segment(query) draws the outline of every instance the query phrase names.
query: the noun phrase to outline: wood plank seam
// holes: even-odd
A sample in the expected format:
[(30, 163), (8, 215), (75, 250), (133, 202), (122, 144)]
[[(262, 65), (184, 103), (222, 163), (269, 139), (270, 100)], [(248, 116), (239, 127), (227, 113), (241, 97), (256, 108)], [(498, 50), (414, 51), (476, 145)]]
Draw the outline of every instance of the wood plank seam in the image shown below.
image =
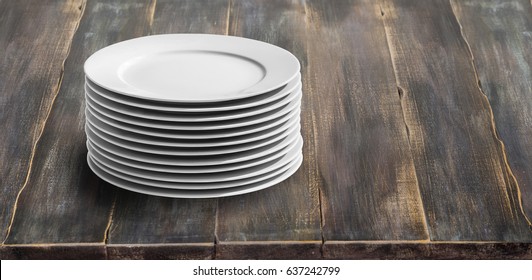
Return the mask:
[[(394, 76), (399, 98), (399, 102), (404, 125), (406, 132), (410, 153), (412, 156), (412, 148), (410, 134), (410, 130), (405, 114), (404, 104), (403, 103), (404, 89), (399, 86), (399, 82), (397, 78), (397, 70), (393, 58), (393, 54), (391, 50), (390, 41), (389, 39), (390, 33), (384, 21), (384, 18), (386, 15), (383, 8), (381, 4), (379, 4), (381, 15), (381, 20), (386, 36), (386, 41), (388, 48), (387, 48), (389, 53)], [(431, 240), (427, 217), (421, 193), (421, 187), (420, 187), (417, 169), (415, 160), (413, 162), (414, 172), (419, 200), (421, 204), (421, 212), (423, 216), (423, 225), (425, 233), (427, 237), (423, 242), (428, 242)]]
[(404, 91), (400, 86), (397, 86), (397, 89), (399, 97), (402, 110), (403, 121), (405, 126), (407, 136), (409, 145), (410, 145), (410, 130), (404, 114), (404, 110), (402, 102)]
[[(323, 231), (324, 225), (324, 219), (323, 202), (322, 204), (323, 199), (323, 195), (322, 186), (317, 186), (318, 193), (318, 197), (320, 225), (320, 232), (321, 238), (320, 253), (322, 258), (323, 256), (325, 240), (324, 229)], [(305, 17), (305, 30), (308, 31), (309, 29), (309, 24), (311, 21), (310, 17), (311, 13), (307, 4), (307, 1), (303, 1), (303, 6)], [(312, 130), (312, 135), (314, 135), (317, 130), (316, 125), (316, 117), (314, 111), (309, 115), (311, 116)], [(311, 80), (311, 65), (309, 64), (306, 68), (305, 74), (307, 82)], [(309, 36), (305, 36), (307, 46), (312, 43), (309, 40)], [(314, 147), (314, 155), (317, 155), (316, 147)], [(308, 56), (308, 49), (304, 49), (307, 56)], [(307, 96), (311, 97), (314, 95), (310, 94)], [(307, 87), (309, 91), (312, 88)]]
[(148, 18), (148, 23), (150, 30), (150, 35), (151, 33), (151, 32), (154, 20), (156, 10), (157, 0), (152, 0), (151, 4), (149, 8), (149, 12), (150, 16)]
[[(325, 222), (324, 216), (323, 205), (322, 200), (323, 202), (322, 186), (317, 186), (318, 194), (318, 204), (319, 214), (320, 222), (319, 220), (320, 228), (320, 234), (321, 238), (320, 253), (323, 258), (323, 253), (325, 240), (324, 229), (323, 231), (324, 225), (324, 220)], [(305, 30), (308, 31), (310, 27), (309, 24), (311, 21), (310, 17), (311, 13), (307, 4), (307, 1), (303, 1), (303, 8), (305, 16)], [(311, 116), (312, 130), (312, 134), (314, 137), (317, 130), (316, 125), (316, 117), (314, 111), (309, 115)], [(310, 81), (311, 79), (311, 64), (307, 64), (305, 71), (305, 80)], [(309, 36), (305, 36), (306, 45), (312, 44), (309, 41)], [(315, 156), (317, 153), (317, 149), (315, 144), (313, 152)], [(305, 54), (308, 58), (308, 47), (305, 50)], [(311, 90), (311, 87), (306, 87), (305, 90)], [(308, 95), (311, 99), (313, 94)], [(303, 72), (302, 74), (302, 82), (303, 80)]]
[[(401, 110), (401, 114), (403, 118), (404, 127), (405, 127), (407, 137), (409, 149), (412, 154), (412, 150), (410, 134), (410, 129), (404, 112), (405, 112), (403, 101), (404, 90), (398, 85), (395, 67), (394, 63), (392, 63), (392, 67), (394, 70), (394, 76), (396, 80), (398, 94), (399, 98), (399, 102)], [(430, 234), (428, 226), (427, 216), (425, 211), (425, 207), (421, 195), (421, 189), (419, 183), (416, 167), (415, 161), (413, 161), (414, 171), (415, 176), (416, 184), (421, 205), (421, 211), (424, 218), (423, 223), (424, 229), (427, 236), (426, 242), (430, 240)], [(387, 34), (386, 39), (388, 46), (389, 51), (390, 49)], [(384, 18), (384, 11), (381, 10), (381, 14)], [(390, 51), (390, 60), (392, 55)], [(385, 33), (388, 34), (388, 32)]]
[(322, 208), (322, 193), (321, 188), (318, 187), (318, 200), (319, 208), (320, 226), (320, 233), (321, 237), (320, 252), (321, 256), (323, 257), (325, 238), (323, 228), (323, 222), (324, 220)]
[(216, 259), (216, 252), (217, 244), (219, 243), (218, 230), (219, 226), (218, 222), (219, 210), (219, 201), (217, 198), (216, 203), (216, 207), (214, 223), (214, 235), (213, 233), (214, 238), (213, 245), (214, 246), (213, 251), (213, 259)]
[(86, 0), (83, 0), (81, 6), (79, 7), (80, 11), (80, 15), (70, 38), (68, 49), (62, 62), (58, 81), (56, 85), (50, 106), (48, 111), (45, 116), (44, 120), (42, 120), (40, 125), (35, 128), (38, 133), (32, 148), (29, 161), (28, 168), (24, 182), (16, 197), (9, 225), (6, 232), (1, 244), (4, 245), (10, 234), (17, 210), (18, 202), (20, 197), (22, 193), (26, 187), (30, 177), (33, 165), (33, 162), (39, 142), (42, 136), (49, 118), (54, 107), (55, 101), (60, 91), (63, 79), (64, 73), (65, 62), (69, 56), (72, 46), (74, 36), (80, 25), (82, 17), (83, 17), (86, 5)]
[(108, 244), (108, 241), (111, 227), (113, 219), (113, 216), (117, 200), (118, 193), (117, 195), (116, 191), (115, 193), (109, 215), (109, 219), (105, 230), (104, 233), (103, 242), (104, 244)]
[(491, 123), (490, 127), (492, 131), (493, 136), (500, 144), (500, 148), (502, 152), (503, 161), (507, 172), (516, 188), (519, 207), (522, 215), (528, 224), (531, 232), (532, 232), (532, 223), (524, 210), (522, 200), (522, 196), (518, 182), (509, 164), (505, 146), (497, 131), (494, 113), (490, 102), (487, 96), (482, 87), (475, 63), (474, 62), (474, 55), (471, 47), (467, 39), (465, 34), (461, 23), (456, 13), (456, 8), (452, 1), (450, 0), (449, 1), (453, 15), (460, 28), (460, 34), (466, 45), (470, 56), (470, 61), (477, 83), (478, 88), (486, 103), (489, 110)]
[(226, 19), (226, 24), (225, 35), (229, 35), (230, 24), (231, 8), (232, 4), (232, 0), (228, 0), (228, 5)]

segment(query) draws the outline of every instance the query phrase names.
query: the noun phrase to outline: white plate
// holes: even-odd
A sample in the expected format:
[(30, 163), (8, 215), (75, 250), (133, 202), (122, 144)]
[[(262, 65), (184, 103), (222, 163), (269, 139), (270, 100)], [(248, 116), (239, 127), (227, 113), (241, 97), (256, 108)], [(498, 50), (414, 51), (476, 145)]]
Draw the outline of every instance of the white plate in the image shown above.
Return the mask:
[(88, 105), (85, 110), (91, 113), (90, 115), (107, 124), (123, 130), (150, 136), (178, 139), (198, 139), (202, 140), (206, 139), (223, 138), (242, 136), (250, 136), (262, 133), (285, 123), (289, 120), (300, 114), (300, 108), (299, 108), (275, 119), (258, 124), (222, 130), (191, 131), (169, 130), (163, 130), (155, 128), (146, 127), (142, 127), (126, 123), (111, 119), (99, 113)]
[(197, 122), (193, 123), (181, 122), (173, 122), (152, 120), (129, 116), (107, 109), (93, 102), (90, 98), (86, 98), (87, 106), (88, 107), (109, 118), (126, 123), (143, 127), (173, 130), (188, 130), (192, 131), (197, 130), (216, 130), (233, 128), (262, 123), (282, 116), (295, 109), (301, 106), (301, 92), (299, 92), (296, 98), (289, 103), (285, 105), (268, 112), (245, 118), (225, 121), (205, 122)]
[(89, 166), (97, 176), (117, 187), (139, 193), (158, 196), (176, 198), (212, 198), (232, 196), (253, 192), (273, 186), (285, 180), (296, 172), (299, 168), (302, 162), (302, 157), (300, 157), (300, 161), (291, 166), (288, 170), (271, 179), (267, 179), (263, 181), (238, 187), (230, 188), (206, 190), (184, 190), (172, 189), (158, 188), (136, 183), (121, 179), (109, 174), (98, 167), (88, 156), (87, 159)]
[(216, 189), (231, 188), (254, 183), (266, 180), (276, 176), (289, 169), (293, 165), (302, 160), (302, 153), (297, 153), (293, 160), (286, 163), (282, 166), (259, 175), (230, 181), (196, 182), (171, 182), (147, 179), (136, 176), (132, 176), (112, 168), (110, 168), (101, 162), (91, 154), (89, 154), (91, 159), (99, 168), (108, 173), (121, 179), (136, 183), (142, 184), (153, 187), (173, 189), (192, 190), (199, 190)]
[(205, 139), (181, 139), (175, 138), (157, 137), (131, 132), (123, 130), (107, 124), (94, 117), (90, 112), (86, 111), (86, 121), (103, 132), (121, 139), (139, 143), (152, 145), (174, 147), (213, 147), (235, 145), (257, 141), (271, 137), (299, 125), (300, 120), (299, 115), (294, 116), (293, 118), (282, 124), (258, 133), (250, 134), (242, 136), (221, 138)]
[(218, 112), (188, 113), (165, 112), (157, 111), (129, 106), (105, 99), (92, 91), (86, 87), (86, 96), (91, 99), (91, 101), (102, 107), (111, 111), (136, 118), (160, 121), (179, 122), (195, 122), (213, 122), (240, 119), (257, 115), (264, 113), (270, 112), (285, 105), (301, 96), (301, 84), (295, 91), (290, 93), (278, 100), (258, 106), (244, 109), (228, 111)]
[(121, 147), (135, 151), (154, 154), (178, 156), (199, 156), (218, 155), (234, 153), (256, 149), (280, 141), (286, 137), (296, 137), (300, 132), (300, 125), (298, 124), (288, 130), (281, 133), (259, 141), (235, 145), (212, 147), (191, 147), (161, 146), (150, 144), (145, 144), (118, 138), (103, 131), (87, 122), (86, 127), (86, 131), (87, 137), (91, 138), (98, 137), (108, 142)]
[[(156, 161), (171, 162), (176, 165), (187, 166), (203, 166), (227, 164), (245, 161), (271, 154), (278, 151), (296, 141), (301, 137), (299, 133), (294, 133), (283, 139), (274, 143), (255, 149), (235, 153), (220, 155), (198, 156), (175, 156), (163, 154), (155, 154), (136, 151), (119, 146), (97, 136), (90, 132), (86, 137), (97, 146), (102, 146), (113, 147), (110, 152), (139, 161), (150, 162)], [(116, 151), (122, 151), (119, 153)]]
[(87, 139), (87, 147), (90, 152), (99, 154), (110, 160), (122, 165), (148, 170), (160, 172), (179, 173), (187, 173), (191, 174), (202, 173), (210, 173), (231, 171), (255, 166), (275, 160), (283, 156), (293, 149), (301, 150), (303, 146), (303, 141), (297, 141), (276, 152), (255, 159), (229, 164), (221, 165), (199, 166), (180, 166), (171, 160), (163, 161), (156, 159), (144, 162), (138, 160), (140, 157), (130, 154), (127, 150), (116, 147), (110, 147), (107, 145), (97, 146)]
[(293, 54), (279, 47), (259, 41), (238, 37), (204, 34), (167, 34), (142, 37), (121, 42), (99, 50), (87, 59), (84, 66), (86, 76), (96, 84), (111, 91), (139, 98), (169, 102), (216, 102), (246, 98), (274, 90), (284, 85), (295, 77), (300, 69), (299, 61)]
[(191, 190), (202, 190), (217, 189), (232, 188), (250, 184), (266, 180), (281, 174), (292, 166), (302, 160), (302, 153), (297, 154), (295, 159), (276, 169), (257, 176), (241, 179), (231, 181), (209, 182), (171, 182), (156, 180), (145, 179), (140, 177), (128, 175), (117, 170), (109, 167), (103, 164), (91, 154), (89, 154), (92, 161), (101, 169), (109, 174), (128, 181), (153, 187), (170, 189)]
[(261, 105), (275, 101), (296, 90), (296, 89), (301, 83), (301, 76), (299, 72), (294, 78), (281, 88), (260, 95), (247, 98), (222, 102), (208, 103), (198, 103), (200, 104), (188, 103), (183, 104), (177, 103), (170, 103), (153, 101), (131, 97), (116, 93), (102, 88), (95, 84), (86, 77), (86, 86), (90, 88), (95, 93), (105, 98), (122, 104), (146, 109), (169, 112), (217, 112), (244, 109)]
[[(297, 149), (293, 149), (278, 159), (263, 164), (252, 167), (239, 169), (232, 171), (209, 173), (194, 173), (190, 174), (184, 173), (173, 173), (152, 171), (129, 167), (119, 164), (104, 157), (96, 153), (90, 152), (91, 157), (98, 163), (107, 169), (121, 173), (117, 175), (110, 171), (108, 172), (122, 179), (121, 174), (127, 175), (129, 178), (122, 178), (131, 181), (148, 185), (152, 185), (150, 181), (155, 181), (160, 185), (153, 185), (157, 187), (172, 187), (172, 184), (164, 184), (167, 183), (194, 183), (187, 187), (184, 185), (179, 188), (220, 188), (241, 185), (251, 183), (262, 180), (257, 178), (261, 176), (266, 180), (266, 176), (274, 176), (277, 174), (272, 171), (281, 171), (282, 167), (286, 166), (302, 153)], [(207, 185), (198, 185), (197, 183), (215, 183), (211, 186)], [(220, 184), (223, 182), (227, 182), (227, 184)], [(245, 181), (243, 179), (250, 179)], [(251, 181), (252, 179), (257, 181)]]

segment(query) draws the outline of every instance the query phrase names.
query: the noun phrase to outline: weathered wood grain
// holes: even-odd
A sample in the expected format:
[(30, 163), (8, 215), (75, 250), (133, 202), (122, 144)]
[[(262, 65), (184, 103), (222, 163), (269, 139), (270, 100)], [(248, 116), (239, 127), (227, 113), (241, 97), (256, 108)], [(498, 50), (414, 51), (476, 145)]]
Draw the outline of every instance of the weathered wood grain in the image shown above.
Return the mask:
[(206, 259), (211, 259), (214, 255), (214, 244), (210, 243), (205, 244), (199, 243), (187, 243), (171, 244), (165, 243), (167, 244), (141, 244), (107, 245), (107, 259), (130, 260), (166, 260), (170, 259), (174, 260), (187, 259), (197, 259), (201, 260)]
[[(237, 258), (244, 248), (248, 252), (257, 252), (249, 257), (260, 255), (267, 256), (269, 251), (259, 242), (254, 242), (242, 247), (226, 244), (241, 241), (280, 241), (295, 244), (288, 244), (280, 250), (276, 250), (279, 258), (298, 254), (302, 256), (313, 255), (321, 245), (320, 215), (318, 191), (313, 167), (315, 163), (313, 157), (309, 156), (313, 148), (313, 142), (306, 142), (304, 149), (305, 159), (299, 170), (287, 180), (275, 186), (258, 192), (240, 196), (220, 199), (218, 204), (216, 233), (217, 247), (216, 258)], [(278, 45), (289, 50), (306, 66), (304, 7), (297, 2), (277, 1), (232, 1), (229, 16), (228, 34), (256, 39)], [(310, 138), (310, 123), (303, 121), (303, 131), (305, 140)], [(306, 89), (303, 89), (303, 99), (307, 99)], [(312, 245), (299, 243), (299, 241), (309, 241)]]
[(378, 243), (364, 242), (348, 242), (326, 242), (323, 254), (323, 259), (355, 259), (359, 260), (370, 259), (438, 259), (450, 260), (485, 260), (528, 259), (532, 259), (532, 243), (515, 243), (467, 242), (441, 242), (435, 243), (401, 242), (397, 243), (391, 242)]
[(498, 0), (486, 1), (453, 1), (451, 3), (473, 55), (480, 86), (488, 98), (493, 111), (497, 132), (504, 143), (509, 164), (517, 182), (522, 195), (521, 199), (524, 210), (530, 222), (532, 215), (532, 47), (532, 6), (530, 1), (522, 0), (502, 1)]
[(532, 232), (519, 207), (518, 190), (505, 162), (503, 146), (496, 136), (493, 125), (490, 104), (479, 88), (468, 47), (461, 35), (460, 28), (448, 1), (383, 1), (382, 6), (388, 40), (406, 121), (410, 134), (410, 141), (430, 233), (431, 240), (487, 240), (532, 241)]
[(186, 0), (182, 1), (162, 0), (157, 0), (154, 12), (153, 27), (150, 34), (181, 33), (198, 33), (227, 34), (228, 21), (227, 14), (229, 7), (229, 0)]
[[(154, 197), (123, 191), (118, 191), (118, 198), (113, 216), (109, 234), (109, 244), (128, 244), (132, 243), (145, 244), (154, 243), (158, 244), (169, 243), (209, 243), (214, 247), (214, 232), (217, 200), (211, 199), (196, 200), (192, 199), (171, 199)], [(150, 34), (179, 33), (210, 33), (225, 34), (227, 27), (227, 17), (228, 1), (203, 1), (190, 0), (177, 2), (173, 1), (164, 1), (158, 0), (153, 9), (153, 22)], [(150, 258), (160, 249), (161, 255), (166, 248), (161, 247), (151, 247), (151, 251), (140, 251), (136, 252), (152, 252), (145, 258)]]
[(25, 1), (0, 1), (0, 149), (0, 237), (3, 241), (7, 233), (19, 191), (24, 187), (28, 170), (32, 164), (34, 145), (39, 136), (58, 89), (62, 73), (62, 67), (81, 13), (79, 8), (82, 4), (82, 0), (62, 1), (23, 0)]
[[(524, 213), (532, 214), (531, 122), (531, 3), (525, 0), (455, 1), (364, 0), (252, 1), (89, 0), (53, 1), (0, 1), (0, 220), (0, 236), (5, 242), (0, 247), (0, 259), (319, 259), (532, 259), (532, 231)], [(273, 43), (292, 51), (302, 61), (303, 87), (302, 131), (305, 141), (303, 167), (285, 183), (256, 193), (217, 200), (186, 200), (151, 197), (120, 190), (98, 179), (87, 167), (84, 129), (83, 62), (92, 52), (112, 43), (141, 35), (179, 32), (210, 33), (244, 36)]]
[(30, 245), (16, 245), (0, 246), (0, 260), (7, 260), (12, 259), (21, 260), (92, 260), (96, 259), (98, 260), (107, 258), (107, 252), (104, 244), (42, 244), (38, 246)]
[(296, 242), (292, 241), (286, 242), (281, 241), (277, 242), (266, 242), (262, 241), (254, 242), (247, 241), (245, 242), (222, 242), (216, 245), (216, 250), (215, 259), (264, 259), (268, 260), (273, 259), (322, 259), (322, 244), (318, 242)]
[(110, 3), (103, 1), (88, 1), (84, 15), (72, 42), (71, 50), (65, 65), (64, 76), (50, 114), (46, 122), (43, 133), (37, 144), (27, 184), (20, 197), (10, 234), (6, 240), (7, 244), (49, 243), (89, 243), (104, 242), (111, 208), (115, 194), (115, 188), (100, 180), (90, 171), (86, 162), (86, 152), (84, 126), (84, 80), (83, 63), (88, 56), (97, 50), (109, 44), (148, 33), (151, 20), (150, 2), (142, 1), (123, 1)]
[(308, 137), (312, 146), (306, 155), (312, 158), (321, 194), (324, 240), (426, 240), (428, 236), (414, 166), (390, 57), (378, 2), (370, 1), (344, 1), (333, 4), (328, 1), (307, 1), (306, 12), (306, 44), (308, 59), (305, 75), (306, 111), (305, 120), (312, 132)]
[(153, 243), (157, 244), (172, 243), (211, 243), (214, 247), (214, 232), (216, 204), (216, 200), (177, 199), (163, 198), (144, 195), (122, 190), (118, 190), (118, 197), (112, 219), (108, 239), (108, 244), (148, 244)]

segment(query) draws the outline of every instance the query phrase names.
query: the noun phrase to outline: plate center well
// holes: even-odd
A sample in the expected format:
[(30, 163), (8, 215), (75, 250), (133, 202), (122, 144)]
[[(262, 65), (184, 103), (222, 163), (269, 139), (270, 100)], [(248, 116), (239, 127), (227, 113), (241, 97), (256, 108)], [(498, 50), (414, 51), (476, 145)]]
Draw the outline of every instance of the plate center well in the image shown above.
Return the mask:
[(173, 51), (148, 55), (128, 60), (119, 67), (119, 76), (121, 80), (131, 86), (144, 91), (148, 94), (168, 98), (177, 97), (181, 98), (190, 97), (194, 99), (199, 99), (218, 96), (227, 96), (234, 95), (256, 84), (264, 78), (266, 72), (263, 66), (256, 62), (241, 56), (222, 52), (202, 51)]

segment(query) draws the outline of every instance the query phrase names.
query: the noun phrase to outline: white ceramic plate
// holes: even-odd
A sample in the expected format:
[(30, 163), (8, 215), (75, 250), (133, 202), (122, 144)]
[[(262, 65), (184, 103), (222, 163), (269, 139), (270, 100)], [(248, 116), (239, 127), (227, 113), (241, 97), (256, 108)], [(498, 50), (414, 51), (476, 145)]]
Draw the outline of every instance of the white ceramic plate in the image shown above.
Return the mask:
[(240, 119), (250, 117), (269, 112), (286, 105), (295, 99), (301, 96), (301, 85), (296, 90), (273, 102), (254, 107), (244, 109), (219, 112), (189, 113), (164, 112), (134, 107), (108, 100), (86, 88), (86, 96), (91, 99), (91, 101), (108, 110), (136, 118), (160, 121), (177, 122), (191, 122), (195, 123), (202, 122), (213, 122)]
[(192, 123), (188, 122), (161, 121), (145, 119), (126, 115), (105, 108), (97, 104), (89, 98), (86, 98), (87, 106), (88, 107), (109, 118), (126, 123), (144, 127), (171, 130), (188, 130), (192, 131), (197, 130), (216, 130), (233, 128), (262, 123), (282, 116), (295, 109), (301, 106), (301, 92), (299, 92), (296, 98), (287, 104), (268, 112), (244, 118), (224, 121), (206, 122), (196, 122)]
[[(172, 184), (165, 184), (162, 182), (177, 183), (214, 183), (212, 188), (220, 188), (251, 183), (262, 180), (257, 178), (259, 176), (275, 176), (274, 171), (278, 171), (291, 162), (301, 154), (301, 150), (293, 149), (278, 159), (263, 164), (252, 167), (223, 172), (209, 173), (194, 173), (190, 174), (184, 173), (174, 173), (150, 171), (121, 165), (102, 156), (97, 153), (90, 152), (91, 157), (98, 163), (107, 169), (118, 172), (119, 174), (110, 173), (118, 177), (122, 174), (129, 176), (122, 179), (130, 180), (134, 182), (150, 185), (150, 181), (157, 181), (161, 185), (152, 185), (158, 187), (172, 187)], [(192, 184), (190, 188), (210, 187), (206, 185), (200, 185)], [(243, 181), (243, 179), (252, 179), (257, 181)], [(226, 181), (229, 184), (219, 184)]]
[(90, 132), (87, 136), (89, 140), (97, 146), (107, 146), (109, 151), (116, 154), (139, 161), (148, 162), (164, 162), (162, 163), (168, 162), (175, 163), (172, 165), (191, 166), (204, 166), (228, 164), (250, 160), (274, 153), (280, 150), (301, 138), (300, 133), (294, 133), (283, 139), (274, 143), (255, 149), (235, 153), (220, 155), (198, 156), (174, 156), (163, 154), (155, 154), (136, 151), (119, 146), (103, 139)]
[(96, 127), (92, 126), (89, 122), (86, 125), (86, 133), (88, 138), (93, 138), (98, 137), (108, 142), (121, 147), (135, 151), (154, 154), (177, 156), (199, 156), (218, 155), (234, 153), (256, 149), (280, 141), (286, 137), (295, 137), (300, 134), (300, 125), (298, 124), (288, 130), (281, 133), (259, 141), (242, 144), (225, 146), (211, 147), (189, 147), (161, 146), (150, 144), (145, 144), (121, 139), (100, 130)]
[(231, 188), (204, 190), (184, 190), (172, 189), (158, 188), (136, 183), (121, 179), (104, 171), (95, 164), (88, 155), (87, 161), (90, 167), (96, 175), (111, 184), (124, 189), (139, 193), (158, 196), (176, 198), (212, 198), (232, 196), (253, 192), (273, 186), (285, 180), (296, 172), (299, 168), (302, 161), (302, 157), (300, 157), (300, 161), (291, 166), (288, 170), (280, 174), (273, 178), (247, 185)]
[(160, 102), (136, 98), (113, 92), (100, 87), (92, 82), (86, 76), (86, 86), (95, 93), (109, 100), (123, 104), (135, 107), (159, 111), (170, 112), (216, 112), (245, 109), (269, 103), (277, 100), (296, 90), (296, 89), (301, 83), (301, 75), (298, 73), (288, 84), (278, 89), (252, 97), (241, 99), (222, 102), (208, 103), (201, 103), (197, 104), (191, 103), (184, 103), (186, 104)]
[(174, 147), (214, 147), (234, 145), (243, 144), (257, 141), (271, 137), (298, 126), (300, 121), (299, 115), (294, 116), (293, 118), (282, 124), (258, 133), (250, 134), (242, 136), (221, 138), (193, 139), (181, 139), (175, 138), (157, 137), (126, 131), (107, 124), (94, 117), (90, 112), (86, 111), (86, 121), (103, 132), (121, 139), (139, 143), (152, 145)]
[(126, 174), (109, 167), (103, 164), (91, 154), (89, 154), (92, 161), (101, 169), (109, 174), (128, 181), (153, 187), (170, 189), (191, 190), (201, 190), (218, 189), (231, 188), (254, 183), (266, 180), (281, 174), (295, 164), (302, 160), (302, 155), (300, 152), (295, 159), (281, 167), (263, 174), (252, 177), (230, 181), (210, 182), (205, 183), (201, 182), (170, 182), (146, 179)]
[[(97, 153), (102, 156), (121, 165), (148, 170), (160, 172), (197, 174), (198, 173), (210, 173), (231, 171), (255, 166), (275, 160), (283, 156), (293, 149), (301, 151), (303, 145), (303, 141), (297, 141), (275, 152), (255, 159), (229, 164), (221, 165), (199, 166), (181, 166), (173, 162), (171, 158), (163, 162), (161, 159), (155, 158), (149, 161), (140, 161), (137, 159), (146, 159), (146, 157), (140, 157), (126, 150), (106, 145), (98, 146), (94, 145), (90, 140), (87, 140), (87, 147), (90, 153)], [(114, 153), (109, 151), (114, 151)]]
[(259, 134), (283, 124), (289, 120), (300, 114), (300, 108), (289, 112), (285, 115), (279, 117), (275, 119), (258, 124), (222, 130), (191, 131), (159, 129), (155, 128), (137, 126), (111, 119), (99, 113), (88, 105), (86, 108), (90, 115), (107, 124), (123, 130), (150, 136), (178, 139), (200, 140), (209, 139), (235, 137), (240, 136), (245, 137)]
[(86, 76), (96, 84), (111, 91), (143, 99), (171, 102), (215, 102), (239, 99), (254, 96), (274, 90), (286, 84), (296, 76), (300, 69), (299, 61), (293, 54), (279, 47), (259, 41), (238, 37), (204, 34), (166, 34), (142, 37), (121, 42), (99, 50), (87, 59), (84, 66)]

